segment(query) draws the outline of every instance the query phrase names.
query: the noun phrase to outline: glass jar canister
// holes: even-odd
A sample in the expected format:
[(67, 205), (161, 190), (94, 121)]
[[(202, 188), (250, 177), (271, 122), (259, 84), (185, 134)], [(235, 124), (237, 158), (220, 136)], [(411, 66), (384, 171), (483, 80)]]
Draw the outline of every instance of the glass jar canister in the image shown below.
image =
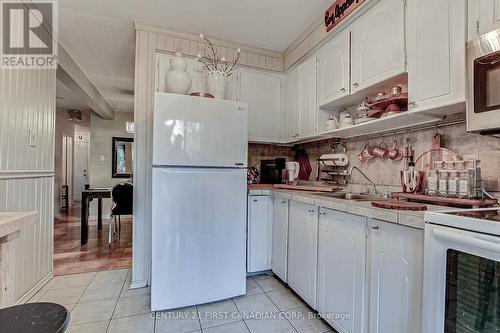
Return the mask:
[(440, 172), (439, 173), (438, 188), (439, 194), (443, 196), (447, 196), (448, 194), (448, 172), (444, 171)]
[(454, 172), (452, 173), (451, 173), (449, 178), (448, 181), (448, 195), (451, 196), (458, 196), (459, 188), (459, 183), (460, 177), (458, 172)]
[(428, 176), (427, 193), (430, 195), (434, 195), (438, 194), (438, 175), (437, 171), (431, 170), (430, 172), (429, 170)]
[(469, 198), (473, 196), (474, 172), (470, 172), (469, 170), (464, 170), (464, 171), (460, 173), (459, 187), (458, 191), (458, 195), (461, 197)]

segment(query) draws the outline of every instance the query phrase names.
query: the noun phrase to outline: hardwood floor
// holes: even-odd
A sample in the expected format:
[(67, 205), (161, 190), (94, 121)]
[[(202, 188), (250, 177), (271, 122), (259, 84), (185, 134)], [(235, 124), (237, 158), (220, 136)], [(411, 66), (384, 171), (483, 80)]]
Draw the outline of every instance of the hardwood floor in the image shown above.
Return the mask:
[(87, 245), (81, 246), (80, 242), (80, 204), (75, 204), (69, 212), (55, 219), (54, 228), (54, 276), (80, 273), (104, 271), (127, 268), (131, 268), (132, 254), (132, 219), (122, 218), (122, 226), (119, 240), (109, 245), (108, 242), (109, 220), (103, 220), (103, 228), (99, 232), (97, 229), (97, 221), (89, 221), (89, 239)]

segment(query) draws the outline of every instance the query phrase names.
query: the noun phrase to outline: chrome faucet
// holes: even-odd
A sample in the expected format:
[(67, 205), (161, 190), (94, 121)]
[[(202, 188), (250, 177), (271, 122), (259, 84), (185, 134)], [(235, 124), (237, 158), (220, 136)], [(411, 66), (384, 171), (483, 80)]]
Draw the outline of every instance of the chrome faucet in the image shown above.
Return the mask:
[(373, 188), (374, 194), (380, 194), (376, 185), (362, 170), (355, 166), (354, 166), (350, 168), (347, 173), (347, 176), (352, 176), (353, 171), (355, 170), (359, 171), (364, 178), (371, 184)]

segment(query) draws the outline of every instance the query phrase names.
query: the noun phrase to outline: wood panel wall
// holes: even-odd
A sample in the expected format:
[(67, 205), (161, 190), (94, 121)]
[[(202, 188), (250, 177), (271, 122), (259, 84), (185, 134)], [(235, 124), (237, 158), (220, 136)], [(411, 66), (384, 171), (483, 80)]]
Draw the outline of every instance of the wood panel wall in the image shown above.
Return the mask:
[[(15, 294), (19, 303), (25, 299), (52, 274), (53, 232), (54, 150), (56, 70), (31, 69), (27, 70), (17, 69), (5, 70), (0, 70), (0, 211), (39, 211), (38, 223), (22, 230), (19, 238), (15, 240), (16, 267), (15, 271), (16, 279)], [(36, 147), (29, 146), (29, 130), (36, 133)]]
[[(151, 209), (152, 153), (152, 135), (155, 86), (156, 52), (168, 53), (181, 52), (186, 55), (194, 56), (205, 51), (204, 43), (197, 34), (185, 33), (157, 27), (148, 26), (136, 21), (135, 98), (135, 135), (134, 182), (135, 186), (134, 199), (134, 226), (133, 235), (134, 239), (132, 267), (132, 288), (145, 286), (150, 283), (151, 257)], [(275, 52), (248, 47), (210, 37), (217, 46), (221, 54), (232, 59), (237, 49), (241, 48), (241, 59), (240, 64), (245, 66), (281, 72), (283, 71), (283, 56)]]

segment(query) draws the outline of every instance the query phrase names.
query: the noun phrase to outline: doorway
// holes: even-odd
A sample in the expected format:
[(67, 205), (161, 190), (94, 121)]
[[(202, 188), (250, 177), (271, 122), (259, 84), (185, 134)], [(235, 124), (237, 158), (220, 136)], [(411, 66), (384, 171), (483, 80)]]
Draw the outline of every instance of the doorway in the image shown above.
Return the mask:
[[(115, 184), (125, 181), (124, 179), (112, 180), (112, 135), (125, 136), (125, 120), (129, 120), (134, 114), (119, 115), (113, 120), (104, 120), (88, 109), (80, 110), (58, 108), (56, 113), (55, 164), (56, 185), (55, 190), (54, 251), (53, 259), (54, 276), (130, 268), (132, 260), (132, 216), (121, 215), (121, 229), (115, 228), (111, 214), (112, 201), (111, 190)], [(82, 242), (83, 221), (82, 216), (82, 193), (88, 193), (88, 187), (92, 190), (97, 189), (107, 193), (102, 199), (95, 198), (88, 202), (86, 216), (88, 235), (86, 241)], [(97, 201), (101, 202), (102, 229), (98, 227), (99, 210)], [(109, 241), (109, 234), (113, 234), (113, 240)], [(110, 223), (114, 227), (110, 233)]]

